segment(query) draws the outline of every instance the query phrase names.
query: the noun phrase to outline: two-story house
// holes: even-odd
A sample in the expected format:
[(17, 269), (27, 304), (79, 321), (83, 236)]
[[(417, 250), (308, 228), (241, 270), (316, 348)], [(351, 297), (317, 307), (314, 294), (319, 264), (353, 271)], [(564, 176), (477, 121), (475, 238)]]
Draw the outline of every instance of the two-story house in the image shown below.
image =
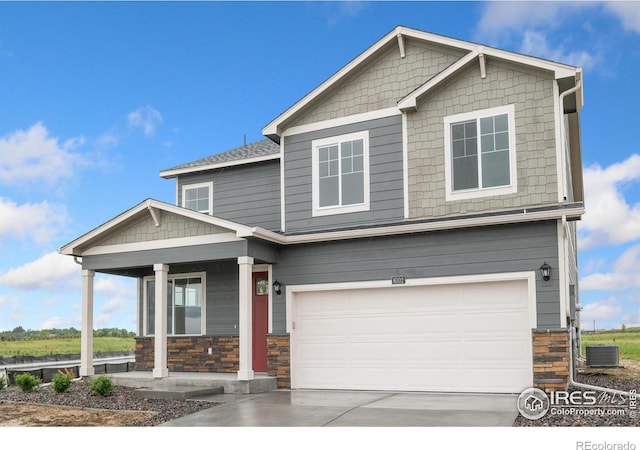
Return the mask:
[(575, 221), (584, 214), (580, 141), (579, 112), (583, 104), (580, 68), (398, 26), (263, 128), (264, 140), (162, 171), (159, 176), (176, 182), (175, 204), (148, 199), (59, 249), (61, 253), (81, 258), (83, 282), (82, 375), (92, 375), (93, 279), (95, 271), (138, 279), (136, 369), (152, 371), (154, 378), (168, 377), (169, 371), (237, 373), (238, 380), (251, 380), (261, 371), (276, 377), (280, 388), (485, 392), (518, 392), (533, 386), (545, 389), (565, 388), (569, 380), (572, 355), (572, 327), (577, 327), (577, 270)]

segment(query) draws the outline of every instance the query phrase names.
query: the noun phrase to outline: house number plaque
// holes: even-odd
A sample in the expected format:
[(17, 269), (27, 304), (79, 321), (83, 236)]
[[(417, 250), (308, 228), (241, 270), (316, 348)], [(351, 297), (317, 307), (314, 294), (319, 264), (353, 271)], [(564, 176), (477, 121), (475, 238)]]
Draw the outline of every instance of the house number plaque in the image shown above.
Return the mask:
[(400, 284), (405, 284), (406, 282), (406, 278), (402, 276), (398, 276), (396, 277), (392, 277), (392, 283), (393, 285)]

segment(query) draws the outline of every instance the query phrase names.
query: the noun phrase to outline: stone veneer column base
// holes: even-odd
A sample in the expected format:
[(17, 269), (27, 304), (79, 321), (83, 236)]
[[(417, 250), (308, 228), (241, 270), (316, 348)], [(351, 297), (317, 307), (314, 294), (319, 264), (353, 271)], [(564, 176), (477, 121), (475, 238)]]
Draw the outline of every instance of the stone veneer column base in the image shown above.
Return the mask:
[(287, 389), (291, 387), (290, 372), (290, 338), (289, 334), (280, 335), (272, 334), (268, 334), (267, 340), (268, 375), (276, 377), (277, 381), (277, 387), (280, 389)]
[(534, 387), (542, 390), (546, 392), (552, 392), (558, 390), (566, 390), (569, 385), (571, 357), (570, 356), (570, 330), (562, 329), (555, 330), (535, 330), (532, 332), (533, 350), (533, 355)]
[[(168, 368), (170, 372), (234, 373), (239, 370), (239, 345), (238, 336), (196, 336), (180, 337), (174, 336), (167, 338)], [(136, 370), (145, 371), (153, 370), (154, 365), (154, 337), (137, 337), (136, 342)], [(211, 354), (207, 351), (211, 348)]]

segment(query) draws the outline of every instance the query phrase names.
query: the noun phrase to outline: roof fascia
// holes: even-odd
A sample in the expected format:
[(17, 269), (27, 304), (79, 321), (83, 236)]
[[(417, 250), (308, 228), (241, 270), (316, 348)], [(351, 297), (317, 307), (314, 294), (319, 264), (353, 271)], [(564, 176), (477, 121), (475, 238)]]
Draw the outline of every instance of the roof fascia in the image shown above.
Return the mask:
[(441, 220), (429, 222), (412, 222), (404, 224), (372, 228), (354, 229), (331, 232), (315, 233), (287, 236), (276, 233), (259, 228), (252, 228), (250, 235), (239, 235), (239, 237), (254, 237), (285, 245), (310, 243), (375, 237), (404, 234), (447, 230), (457, 228), (466, 228), (491, 225), (512, 224), (548, 220), (559, 220), (564, 217), (570, 220), (579, 220), (585, 211), (584, 206), (573, 204), (563, 208), (548, 210), (536, 210), (532, 211), (525, 209), (507, 214), (468, 218), (462, 217), (449, 220)]
[(173, 169), (165, 170), (160, 172), (160, 177), (167, 179), (174, 178), (180, 175), (205, 171), (242, 165), (279, 159), (281, 154), (276, 153), (275, 154), (265, 155), (249, 158), (228, 161), (203, 165), (199, 166), (187, 167), (179, 169)]
[(392, 41), (396, 40), (398, 35), (403, 32), (403, 27), (396, 27), (390, 32), (350, 62), (329, 78), (296, 103), (281, 114), (264, 127), (262, 131), (263, 135), (275, 140), (281, 135), (280, 125), (321, 95), (321, 94), (341, 80), (345, 76), (383, 48)]

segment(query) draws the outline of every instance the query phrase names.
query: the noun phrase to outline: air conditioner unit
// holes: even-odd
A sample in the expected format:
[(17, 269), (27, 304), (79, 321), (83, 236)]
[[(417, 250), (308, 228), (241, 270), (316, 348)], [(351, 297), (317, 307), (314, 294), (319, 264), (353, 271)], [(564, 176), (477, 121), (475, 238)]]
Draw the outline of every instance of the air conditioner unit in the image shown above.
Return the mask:
[(596, 345), (586, 345), (586, 365), (589, 367), (619, 367), (619, 347), (615, 345), (603, 344)]

